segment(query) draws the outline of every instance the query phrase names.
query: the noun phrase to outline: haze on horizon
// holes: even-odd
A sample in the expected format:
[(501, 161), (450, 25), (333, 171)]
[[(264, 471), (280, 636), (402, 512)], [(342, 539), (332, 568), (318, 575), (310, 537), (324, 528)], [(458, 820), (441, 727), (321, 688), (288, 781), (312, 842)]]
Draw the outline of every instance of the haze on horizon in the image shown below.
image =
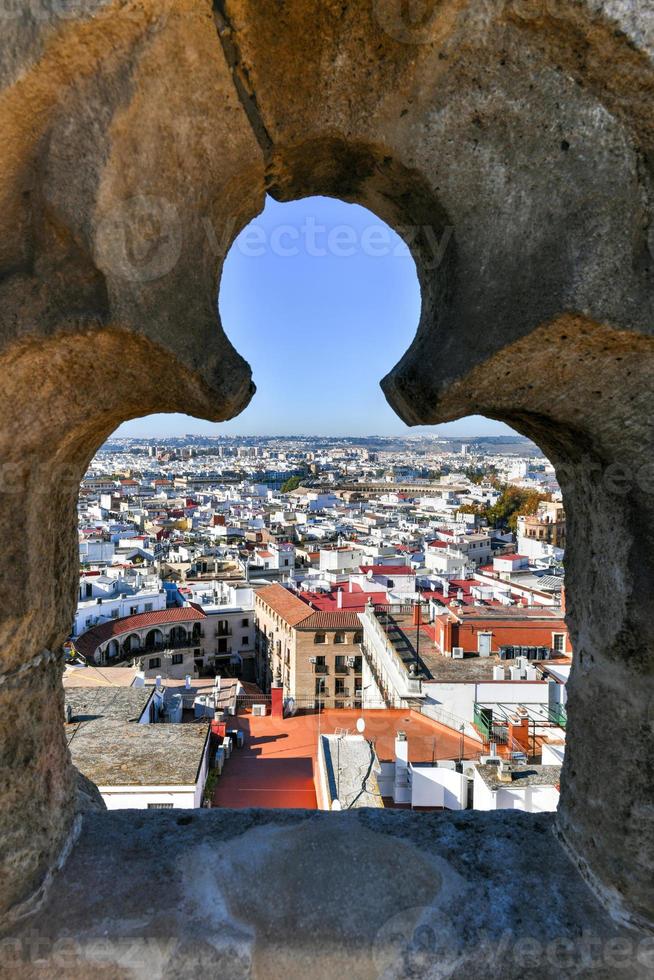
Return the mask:
[(388, 436), (433, 435), (464, 437), (514, 434), (508, 425), (476, 415), (439, 426), (408, 427), (397, 417), (385, 400), (378, 383), (401, 357), (413, 339), (420, 316), (420, 292), (413, 259), (400, 237), (366, 208), (329, 198), (312, 197), (282, 205), (267, 197), (265, 209), (236, 239), (224, 264), (218, 304), (224, 329), (235, 347), (251, 364), (257, 391), (250, 405), (234, 420), (216, 424), (184, 415), (156, 414), (124, 423), (114, 435), (141, 438), (161, 438), (186, 435), (267, 436)]

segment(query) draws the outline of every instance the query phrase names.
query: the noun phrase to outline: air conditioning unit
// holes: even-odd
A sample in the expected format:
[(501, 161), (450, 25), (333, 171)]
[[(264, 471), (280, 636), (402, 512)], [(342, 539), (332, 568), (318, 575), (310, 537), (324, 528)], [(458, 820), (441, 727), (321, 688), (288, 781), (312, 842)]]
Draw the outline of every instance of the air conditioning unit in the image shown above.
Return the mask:
[(363, 695), (363, 689), (356, 689), (355, 692), (355, 696), (357, 699), (361, 699)]
[(452, 659), (464, 659), (464, 651), (463, 647), (457, 646), (452, 648)]
[(310, 657), (308, 662), (315, 665), (317, 662), (317, 658), (315, 657)]

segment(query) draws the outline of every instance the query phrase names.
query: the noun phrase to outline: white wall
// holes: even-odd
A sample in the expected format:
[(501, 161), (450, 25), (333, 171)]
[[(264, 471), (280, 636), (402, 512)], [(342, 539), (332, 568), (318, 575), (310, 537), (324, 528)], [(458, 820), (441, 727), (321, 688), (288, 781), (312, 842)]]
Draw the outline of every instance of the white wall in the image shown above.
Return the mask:
[(172, 803), (174, 809), (185, 809), (196, 808), (196, 786), (166, 786), (158, 787), (126, 786), (122, 787), (110, 786), (99, 786), (100, 792), (108, 809), (148, 809), (148, 803)]
[(523, 681), (511, 682), (496, 681), (498, 682), (487, 682), (476, 685), (476, 700), (483, 704), (490, 702), (518, 704), (530, 704), (530, 703), (547, 705), (549, 701), (549, 686), (548, 681), (530, 682)]
[(553, 786), (543, 786), (525, 787), (524, 789), (502, 788), (494, 792), (490, 790), (475, 768), (473, 788), (473, 806), (475, 810), (513, 809), (531, 813), (542, 812), (552, 812), (556, 810), (559, 802), (559, 791)]
[(541, 760), (543, 765), (562, 765), (564, 760), (565, 746), (564, 744), (551, 745), (543, 742), (542, 749), (542, 756)]
[(423, 691), (428, 698), (443, 706), (446, 711), (453, 715), (464, 720), (472, 722), (474, 717), (474, 705), (476, 697), (476, 685), (472, 683), (465, 683), (461, 682), (451, 683), (423, 683)]
[(440, 806), (453, 810), (465, 809), (467, 802), (467, 780), (464, 775), (453, 770), (439, 767), (424, 767), (411, 765), (411, 802), (413, 807), (424, 806)]
[(505, 704), (536, 704), (549, 705), (549, 686), (547, 681), (530, 682), (522, 681), (513, 682), (507, 681), (489, 682), (479, 684), (460, 682), (443, 683), (445, 682), (423, 683), (423, 691), (428, 698), (442, 705), (445, 710), (458, 717), (473, 722), (475, 702), (486, 704), (500, 703)]

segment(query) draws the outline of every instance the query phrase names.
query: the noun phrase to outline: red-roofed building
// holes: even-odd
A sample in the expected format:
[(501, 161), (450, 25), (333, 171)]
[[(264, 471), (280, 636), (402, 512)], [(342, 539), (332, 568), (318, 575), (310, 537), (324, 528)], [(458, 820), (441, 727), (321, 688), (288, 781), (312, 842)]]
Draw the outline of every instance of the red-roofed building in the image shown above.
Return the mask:
[[(331, 707), (355, 707), (360, 705), (362, 662), (360, 646), (364, 637), (356, 608), (338, 608), (339, 600), (334, 589), (332, 603), (327, 603), (327, 596), (321, 596), (322, 606), (318, 606), (313, 593), (303, 593), (299, 596), (275, 583), (255, 591), (255, 619), (259, 685), (267, 692), (273, 686), (282, 687), (284, 701), (292, 699), (298, 708), (313, 708), (320, 705)], [(369, 597), (360, 591), (357, 595), (357, 606)], [(352, 593), (341, 593), (341, 601)]]
[[(118, 618), (91, 628), (72, 641), (76, 651), (90, 663), (108, 664), (136, 658), (145, 661), (142, 667), (146, 672), (162, 670), (164, 653), (170, 656), (170, 666), (183, 667), (189, 660), (192, 674), (195, 660), (204, 660), (203, 637), (203, 624), (206, 616), (199, 606), (189, 605)], [(190, 651), (190, 656), (184, 656)]]
[(455, 600), (446, 610), (437, 614), (434, 619), (436, 648), (444, 655), (451, 656), (453, 648), (460, 648), (466, 653), (477, 653), (487, 655), (500, 653), (502, 648), (511, 647), (544, 648), (560, 656), (572, 653), (567, 630), (562, 611), (558, 608), (491, 605), (460, 604)]

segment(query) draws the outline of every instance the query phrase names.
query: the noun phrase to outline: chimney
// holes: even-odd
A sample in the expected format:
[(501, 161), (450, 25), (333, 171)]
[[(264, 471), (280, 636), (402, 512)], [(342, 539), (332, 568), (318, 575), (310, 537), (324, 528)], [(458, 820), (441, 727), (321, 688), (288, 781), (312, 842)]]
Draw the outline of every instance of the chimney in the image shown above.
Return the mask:
[(513, 769), (513, 765), (504, 759), (501, 759), (497, 774), (497, 778), (501, 782), (512, 783), (514, 774)]
[(342, 589), (339, 588), (337, 591), (337, 607), (339, 610), (342, 609), (343, 602)]
[(157, 690), (160, 690), (162, 686), (162, 676), (160, 675), (156, 675), (155, 684)]
[(442, 588), (443, 598), (447, 598), (449, 595), (449, 581), (445, 581)]
[(191, 676), (187, 674), (185, 678), (185, 687), (188, 691), (191, 687)]
[(411, 799), (411, 790), (408, 781), (408, 742), (406, 733), (402, 731), (397, 731), (395, 742), (395, 770), (394, 777), (393, 798), (396, 803), (408, 803)]

